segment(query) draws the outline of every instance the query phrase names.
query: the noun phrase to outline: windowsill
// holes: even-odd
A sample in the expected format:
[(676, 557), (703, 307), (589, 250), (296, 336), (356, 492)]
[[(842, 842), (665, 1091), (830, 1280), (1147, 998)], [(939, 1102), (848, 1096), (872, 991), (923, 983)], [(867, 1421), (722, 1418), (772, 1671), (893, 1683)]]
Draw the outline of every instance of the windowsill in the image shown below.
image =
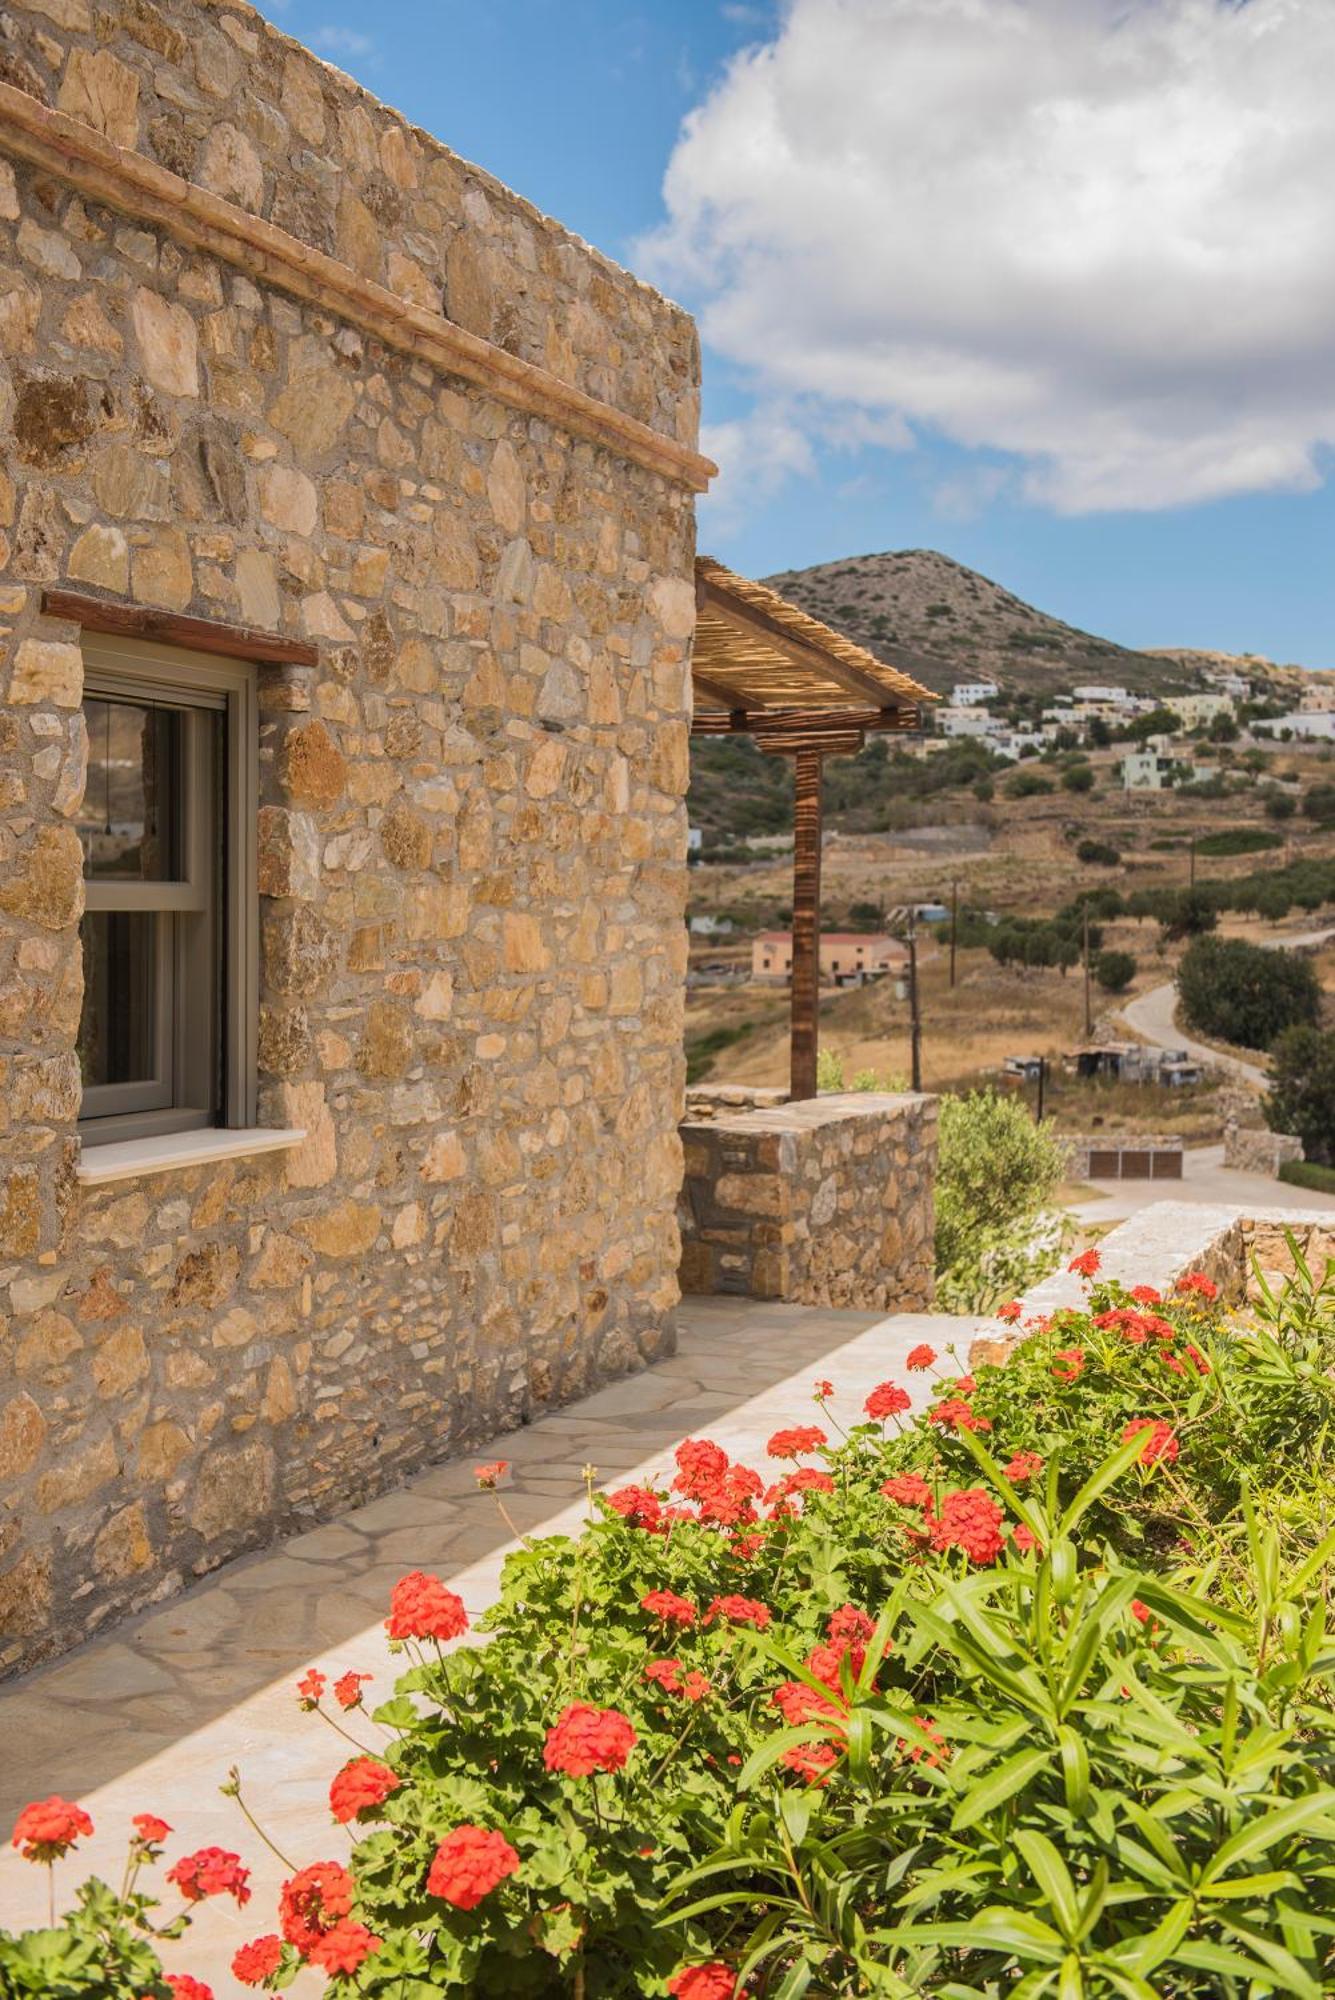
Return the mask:
[(97, 1185), (252, 1155), (292, 1149), (306, 1139), (305, 1128), (252, 1128), (234, 1129), (207, 1128), (84, 1147), (75, 1174), (82, 1185)]

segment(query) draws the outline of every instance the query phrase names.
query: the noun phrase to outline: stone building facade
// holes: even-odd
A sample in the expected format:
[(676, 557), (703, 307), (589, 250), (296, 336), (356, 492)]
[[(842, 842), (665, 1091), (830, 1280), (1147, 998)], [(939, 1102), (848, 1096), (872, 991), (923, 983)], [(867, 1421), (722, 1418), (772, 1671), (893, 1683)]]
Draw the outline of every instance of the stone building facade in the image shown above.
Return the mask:
[[(272, 1535), (662, 1352), (677, 1294), (689, 669), (698, 402), (698, 346), (688, 317), (274, 29), (239, 0), (31, 0), (0, 17), (0, 1666), (35, 1661)], [(85, 883), (86, 659), (96, 629), (241, 659), (254, 681), (255, 977), (250, 1124), (302, 1139), (180, 1166), (95, 1179), (97, 1148), (80, 1137)]]

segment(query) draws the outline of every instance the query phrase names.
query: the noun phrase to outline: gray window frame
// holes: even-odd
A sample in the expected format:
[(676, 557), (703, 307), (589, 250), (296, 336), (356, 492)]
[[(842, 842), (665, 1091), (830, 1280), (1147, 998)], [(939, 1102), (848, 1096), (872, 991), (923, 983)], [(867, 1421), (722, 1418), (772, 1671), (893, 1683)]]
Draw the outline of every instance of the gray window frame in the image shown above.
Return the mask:
[[(85, 1147), (213, 1126), (235, 1129), (253, 1126), (256, 1118), (259, 935), (257, 882), (258, 716), (255, 668), (245, 662), (160, 643), (84, 632), (84, 695), (160, 702), (182, 711), (182, 879), (168, 882), (84, 881), (88, 911), (153, 911), (170, 920), (158, 924), (158, 1041), (153, 1080), (86, 1090), (78, 1131)], [(223, 717), (223, 754), (215, 768), (202, 718), (209, 713)]]

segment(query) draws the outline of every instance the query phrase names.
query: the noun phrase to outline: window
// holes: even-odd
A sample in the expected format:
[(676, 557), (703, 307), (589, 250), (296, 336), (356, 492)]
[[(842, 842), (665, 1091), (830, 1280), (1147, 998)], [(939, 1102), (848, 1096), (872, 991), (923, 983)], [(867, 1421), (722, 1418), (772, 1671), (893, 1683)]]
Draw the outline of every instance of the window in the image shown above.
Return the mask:
[(252, 670), (243, 664), (143, 641), (86, 637), (83, 712), (88, 735), (88, 774), (80, 826), (87, 903), (81, 929), (85, 989), (78, 1041), (83, 1083), (81, 1132), (85, 1145), (217, 1125), (244, 1126), (254, 1123), (257, 906), (255, 887), (255, 706)]

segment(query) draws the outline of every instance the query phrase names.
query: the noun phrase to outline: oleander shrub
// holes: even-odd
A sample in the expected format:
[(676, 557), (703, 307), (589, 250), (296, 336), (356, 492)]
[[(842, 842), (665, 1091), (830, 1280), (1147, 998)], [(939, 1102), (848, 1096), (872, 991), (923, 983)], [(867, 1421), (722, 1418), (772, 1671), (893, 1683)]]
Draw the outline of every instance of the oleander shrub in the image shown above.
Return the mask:
[(1049, 1122), (1036, 1126), (1024, 1102), (988, 1089), (960, 1095), (945, 1094), (940, 1101), (935, 1206), (936, 1303), (946, 1311), (984, 1310), (1043, 1275), (1058, 1259), (1062, 1237), (1052, 1203), (1065, 1171), (1065, 1156)]
[[(425, 2000), (441, 1995), (790, 2000), (876, 1995), (967, 2000), (1319, 1997), (1335, 1989), (1335, 1657), (1326, 1610), (1335, 1567), (1325, 1443), (1335, 1405), (1335, 1286), (1306, 1270), (1244, 1320), (1225, 1316), (1210, 1279), (1194, 1274), (1169, 1295), (1099, 1283), (1095, 1252), (1072, 1263), (1089, 1283), (1082, 1307), (1028, 1322), (1008, 1366), (962, 1367), (922, 1344), (906, 1358), (922, 1407), (895, 1381), (880, 1384), (849, 1431), (833, 1423), (828, 1382), (770, 1438), (764, 1467), (739, 1465), (707, 1438), (678, 1446), (672, 1478), (593, 1497), (582, 1533), (523, 1542), (472, 1645), (464, 1606), (440, 1579), (413, 1571), (393, 1588), (386, 1628), (407, 1669), (381, 1702), (359, 1672), (305, 1674), (293, 1694), (313, 1729), (332, 1723), (328, 1855), (298, 1866), (232, 1967), (243, 1985), (278, 1991), (308, 1965), (330, 1974), (332, 1994)], [(158, 1924), (137, 1880), (171, 1830), (148, 1820), (127, 1894), (94, 1921), (147, 1955), (128, 1978), (74, 1970), (64, 1984), (16, 1984), (16, 1963), (61, 1965), (49, 1932), (0, 1941), (1, 1993), (205, 1998), (204, 1983), (160, 1970), (156, 1947), (184, 1926)], [(206, 1848), (166, 1871), (183, 1915), (204, 1895), (249, 1896), (239, 1856)], [(50, 1800), (27, 1828), (33, 1860), (86, 1831)], [(52, 1930), (73, 1953), (85, 1913)], [(504, 1480), (501, 1462), (477, 1470), (483, 1486)]]

